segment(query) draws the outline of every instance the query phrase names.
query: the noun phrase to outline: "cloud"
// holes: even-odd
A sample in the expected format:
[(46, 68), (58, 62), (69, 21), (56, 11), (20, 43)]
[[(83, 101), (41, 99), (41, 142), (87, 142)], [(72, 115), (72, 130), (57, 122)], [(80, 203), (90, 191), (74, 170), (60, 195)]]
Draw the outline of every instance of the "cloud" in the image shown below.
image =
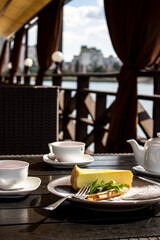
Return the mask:
[(65, 6), (64, 9), (64, 25), (66, 29), (69, 28), (76, 28), (74, 27), (82, 26), (88, 23), (88, 20), (85, 15), (85, 14), (86, 13), (79, 8), (81, 7), (77, 8), (70, 6)]
[(77, 8), (72, 6), (66, 5), (64, 8), (64, 23), (66, 28), (71, 28), (81, 26), (85, 26), (85, 25), (90, 23), (94, 20), (98, 21), (102, 19), (104, 15), (102, 9), (98, 6), (83, 6), (77, 7)]
[(103, 4), (103, 0), (97, 0), (96, 5), (82, 6), (75, 7), (68, 4), (64, 6), (64, 19), (63, 42), (63, 47), (64, 57), (67, 61), (71, 61), (74, 55), (80, 54), (80, 49), (83, 44), (89, 47), (95, 47), (102, 51), (104, 56), (115, 55), (111, 42), (109, 35), (106, 21), (105, 17)]
[(99, 7), (103, 8), (104, 6), (104, 1), (102, 0), (97, 0), (96, 2)]

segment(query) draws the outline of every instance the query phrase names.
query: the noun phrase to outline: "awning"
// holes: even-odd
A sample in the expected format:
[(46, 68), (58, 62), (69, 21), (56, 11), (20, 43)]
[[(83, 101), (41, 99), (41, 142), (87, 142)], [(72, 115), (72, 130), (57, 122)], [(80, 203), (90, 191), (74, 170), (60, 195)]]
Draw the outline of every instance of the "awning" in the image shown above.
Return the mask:
[(15, 32), (22, 26), (35, 16), (38, 12), (50, 2), (53, 0), (0, 0), (0, 35), (5, 36), (3, 37), (8, 37), (12, 35)]

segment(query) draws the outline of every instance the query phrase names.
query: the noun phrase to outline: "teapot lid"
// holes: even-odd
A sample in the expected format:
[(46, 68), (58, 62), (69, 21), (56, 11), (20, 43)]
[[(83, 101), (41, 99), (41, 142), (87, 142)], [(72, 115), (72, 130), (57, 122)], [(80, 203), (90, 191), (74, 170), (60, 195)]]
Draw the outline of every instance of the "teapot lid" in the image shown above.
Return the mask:
[(158, 144), (159, 146), (160, 142), (160, 132), (158, 133), (157, 134), (157, 138), (153, 138), (148, 140), (146, 143), (147, 145), (154, 144)]

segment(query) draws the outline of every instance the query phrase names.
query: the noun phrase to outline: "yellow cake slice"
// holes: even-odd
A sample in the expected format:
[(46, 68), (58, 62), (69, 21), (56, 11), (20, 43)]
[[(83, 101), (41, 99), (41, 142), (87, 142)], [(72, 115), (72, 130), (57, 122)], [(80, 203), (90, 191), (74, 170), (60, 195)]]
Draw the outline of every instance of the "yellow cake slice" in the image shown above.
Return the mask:
[(107, 183), (112, 180), (114, 180), (118, 185), (121, 184), (126, 184), (127, 187), (130, 188), (132, 183), (133, 175), (131, 171), (127, 170), (119, 170), (101, 169), (87, 169), (79, 168), (76, 164), (72, 171), (71, 176), (71, 184), (74, 189), (79, 190), (83, 185), (87, 185), (91, 184), (97, 180), (97, 183), (99, 183), (104, 180)]

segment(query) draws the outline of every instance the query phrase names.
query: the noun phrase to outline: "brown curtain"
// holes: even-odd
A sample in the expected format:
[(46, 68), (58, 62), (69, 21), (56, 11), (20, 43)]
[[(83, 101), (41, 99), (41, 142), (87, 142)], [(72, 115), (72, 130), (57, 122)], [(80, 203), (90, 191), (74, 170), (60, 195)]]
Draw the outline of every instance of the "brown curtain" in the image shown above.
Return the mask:
[(1, 54), (0, 59), (0, 74), (2, 72), (5, 64), (7, 50), (7, 46), (8, 40), (4, 40), (6, 41), (4, 42)]
[(137, 89), (136, 85), (137, 71), (145, 67), (154, 64), (160, 54), (160, 1), (158, 0), (104, 0), (104, 7), (110, 35), (113, 46), (118, 56), (123, 63), (118, 79), (119, 85), (114, 108), (112, 115), (106, 148), (106, 152), (129, 152), (132, 150), (127, 142), (126, 144), (127, 139), (136, 138), (136, 127), (137, 105)]
[(51, 57), (52, 53), (58, 49), (59, 40), (61, 31), (62, 23), (62, 22), (63, 0), (54, 0), (49, 4), (39, 13), (38, 18), (39, 16), (38, 25), (38, 29), (37, 50), (37, 54), (39, 65), (39, 70), (36, 82), (36, 85), (42, 85), (43, 80), (43, 76), (45, 72), (50, 66), (52, 62)]
[(12, 50), (11, 51), (11, 56), (10, 60), (12, 64), (12, 69), (10, 70), (10, 74), (11, 74), (9, 82), (12, 83), (13, 83), (13, 79), (14, 75), (18, 70), (20, 57), (21, 48), (22, 44), (22, 40), (25, 33), (25, 30), (24, 25), (15, 35), (14, 41), (14, 45)]

